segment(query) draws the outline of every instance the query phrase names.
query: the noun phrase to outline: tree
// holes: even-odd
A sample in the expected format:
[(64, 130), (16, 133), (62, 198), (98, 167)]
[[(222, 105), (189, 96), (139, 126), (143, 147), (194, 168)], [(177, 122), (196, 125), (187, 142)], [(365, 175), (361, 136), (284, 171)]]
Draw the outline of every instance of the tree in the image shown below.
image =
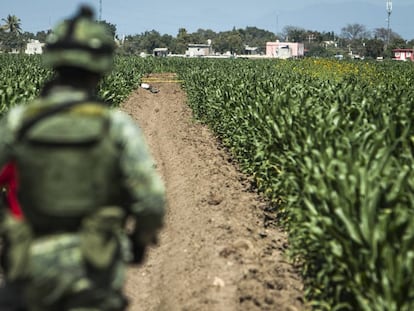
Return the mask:
[(148, 53), (148, 54), (152, 54), (153, 50), (156, 48), (161, 47), (161, 37), (160, 33), (154, 30), (150, 30), (152, 31), (146, 31), (142, 34), (141, 39), (140, 46), (139, 44), (139, 49)]
[(12, 50), (16, 50), (20, 51), (24, 49), (25, 43), (25, 37), (14, 32), (1, 32), (0, 35), (0, 39), (1, 49), (7, 52), (11, 52)]
[(118, 51), (118, 53), (128, 55), (144, 52), (148, 54), (152, 54), (154, 49), (160, 47), (165, 47), (171, 49), (174, 45), (174, 38), (170, 35), (160, 35), (160, 33), (154, 30), (150, 30), (138, 35), (131, 36), (127, 36), (124, 41), (124, 42)]
[(21, 21), (17, 16), (8, 14), (7, 18), (6, 18), (1, 19), (6, 23), (1, 27), (6, 31), (7, 31), (11, 33), (19, 34), (22, 32), (21, 25)]
[(174, 37), (171, 35), (165, 34), (161, 36), (161, 38), (160, 47), (170, 47), (174, 40)]
[(225, 53), (229, 52), (232, 54), (236, 53), (237, 54), (243, 54), (244, 50), (244, 46), (242, 38), (240, 34), (234, 27), (232, 31), (220, 32), (217, 37), (215, 41), (213, 43), (213, 47), (215, 51), (221, 53)]
[(228, 41), (229, 45), (229, 50), (232, 54), (236, 53), (237, 54), (243, 54), (244, 50), (244, 46), (243, 41), (239, 33), (235, 30), (234, 30), (226, 34), (226, 40)]
[(383, 28), (376, 28), (373, 33), (374, 34), (374, 38), (376, 39), (383, 40), (381, 41), (386, 42), (388, 38), (388, 31), (387, 29), (382, 27)]
[(123, 42), (123, 43), (117, 51), (119, 54), (126, 55), (132, 55), (138, 53), (139, 49), (139, 45), (140, 37), (139, 35), (133, 35), (135, 36), (128, 35), (130, 36), (126, 36), (124, 41)]
[(173, 53), (180, 54), (184, 54), (186, 50), (189, 43), (193, 43), (191, 41), (191, 36), (190, 36), (185, 28), (181, 28), (178, 30), (178, 34), (177, 37), (173, 51)]
[(245, 30), (239, 29), (238, 31), (241, 36), (243, 43), (251, 47), (258, 47), (258, 52), (265, 52), (266, 48), (266, 42), (275, 41), (276, 39), (276, 35), (272, 32), (260, 29), (256, 27), (246, 27)]
[(342, 37), (351, 41), (358, 39), (368, 39), (372, 36), (371, 35), (369, 31), (368, 32), (365, 26), (357, 23), (355, 24), (349, 24), (341, 29), (341, 35)]
[(198, 29), (195, 33), (189, 34), (191, 43), (200, 43), (204, 44), (207, 43), (208, 40), (210, 40), (214, 41), (217, 35), (213, 30), (208, 29), (206, 30), (202, 29)]
[(34, 38), (40, 41), (41, 42), (45, 42), (48, 35), (50, 34), (51, 30), (47, 30), (49, 31), (41, 31), (37, 32)]
[(376, 58), (384, 55), (384, 41), (380, 39), (369, 39), (365, 44), (365, 55), (366, 57), (376, 59)]
[(324, 32), (320, 33), (320, 34), (322, 41), (335, 41), (335, 34), (332, 30), (331, 32)]
[(102, 24), (107, 27), (110, 32), (111, 33), (114, 38), (116, 34), (116, 25), (110, 23), (106, 21), (99, 21), (98, 23)]
[(285, 26), (282, 31), (282, 35), (285, 39), (284, 38), (285, 41), (294, 42), (303, 42), (307, 39), (306, 38), (307, 31), (303, 28), (298, 27), (294, 26)]
[[(385, 43), (388, 42), (388, 30), (385, 28), (376, 28), (373, 33), (374, 37), (375, 38), (381, 40)], [(390, 33), (390, 41), (401, 39), (401, 36), (398, 34), (392, 31)]]
[(336, 54), (334, 52), (320, 45), (313, 45), (308, 51), (306, 54), (306, 56), (313, 57), (332, 57)]

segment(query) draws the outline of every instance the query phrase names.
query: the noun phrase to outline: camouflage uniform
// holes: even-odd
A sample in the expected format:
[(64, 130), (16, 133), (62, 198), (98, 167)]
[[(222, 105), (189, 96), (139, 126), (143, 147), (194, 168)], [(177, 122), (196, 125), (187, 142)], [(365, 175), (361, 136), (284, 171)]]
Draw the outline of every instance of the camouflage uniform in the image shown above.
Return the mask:
[[(29, 105), (15, 107), (0, 121), (0, 167), (11, 160), (15, 160), (19, 174), (19, 198), (25, 218), (25, 222), (18, 222), (5, 217), (0, 229), (8, 235), (10, 246), (6, 279), (11, 283), (21, 284), (28, 309), (33, 311), (76, 310), (123, 310), (126, 305), (122, 290), (126, 265), (131, 262), (141, 262), (146, 246), (155, 242), (158, 231), (162, 226), (165, 202), (164, 186), (156, 171), (140, 129), (130, 117), (121, 111), (110, 109), (93, 96), (89, 90), (56, 83), (48, 87), (44, 95)], [(89, 71), (101, 73), (111, 67), (111, 61), (102, 49), (94, 55), (96, 46), (102, 47), (92, 40), (92, 45), (86, 48), (78, 42), (85, 39), (84, 33), (99, 33), (102, 29), (92, 30), (95, 25), (84, 12), (73, 19), (60, 25), (50, 39), (51, 45), (49, 53), (45, 55), (54, 68), (61, 66), (78, 66)], [(80, 40), (68, 48), (80, 53), (64, 55), (68, 36)], [(55, 41), (58, 48), (52, 48)]]

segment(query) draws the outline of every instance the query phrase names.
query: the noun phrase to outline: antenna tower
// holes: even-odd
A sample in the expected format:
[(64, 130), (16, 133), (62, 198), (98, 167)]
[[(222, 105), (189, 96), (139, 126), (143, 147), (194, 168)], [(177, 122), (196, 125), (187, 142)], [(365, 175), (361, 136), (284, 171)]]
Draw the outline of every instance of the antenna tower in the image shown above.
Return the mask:
[(99, 0), (99, 21), (103, 20), (102, 19), (102, 0)]
[(387, 45), (389, 44), (390, 40), (391, 33), (390, 22), (390, 18), (392, 11), (392, 0), (387, 0), (386, 4), (386, 8), (388, 17), (387, 18)]

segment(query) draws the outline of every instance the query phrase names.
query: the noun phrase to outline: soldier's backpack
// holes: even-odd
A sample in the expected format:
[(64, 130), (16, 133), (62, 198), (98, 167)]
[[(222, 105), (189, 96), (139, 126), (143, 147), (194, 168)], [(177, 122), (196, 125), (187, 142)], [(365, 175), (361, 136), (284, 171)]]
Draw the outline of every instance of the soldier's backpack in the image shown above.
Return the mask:
[(101, 206), (113, 205), (119, 202), (119, 189), (120, 171), (118, 167), (119, 146), (114, 143), (109, 136), (109, 110), (106, 104), (95, 101), (83, 102), (76, 101), (58, 105), (45, 105), (41, 103), (36, 105), (29, 105), (24, 114), (23, 122), (17, 134), (15, 150), (16, 161), (19, 172), (19, 191), (18, 196), (26, 217), (33, 226), (34, 231), (48, 232), (77, 230), (83, 217)]

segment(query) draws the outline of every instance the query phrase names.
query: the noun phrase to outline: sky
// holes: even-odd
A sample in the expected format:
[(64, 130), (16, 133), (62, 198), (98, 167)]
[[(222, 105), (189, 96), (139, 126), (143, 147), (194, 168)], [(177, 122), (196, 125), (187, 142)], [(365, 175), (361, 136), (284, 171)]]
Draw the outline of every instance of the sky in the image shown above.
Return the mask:
[[(63, 18), (71, 17), (80, 4), (87, 4), (95, 8), (96, 17), (116, 25), (118, 36), (140, 34), (146, 31), (156, 30), (162, 34), (168, 34), (176, 36), (179, 28), (184, 28), (190, 33), (202, 29), (210, 29), (216, 32), (248, 27), (253, 26), (276, 33), (281, 33), (286, 26), (295, 26), (310, 30), (323, 32), (332, 31), (339, 35), (342, 28), (350, 24), (358, 23), (366, 26), (367, 30), (373, 30), (377, 28), (387, 28), (388, 24), (387, 19), (386, 0), (247, 0), (209, 0), (205, 1), (183, 0), (178, 1), (164, 0), (149, 1), (129, 0), (86, 0), (82, 1), (72, 0), (0, 0), (0, 19), (6, 18), (9, 14), (16, 15), (21, 21), (21, 27), (23, 31), (35, 32), (50, 29)], [(393, 0), (390, 18), (390, 26), (392, 30), (407, 40), (414, 39), (414, 26), (411, 19), (414, 14), (414, 0)]]

